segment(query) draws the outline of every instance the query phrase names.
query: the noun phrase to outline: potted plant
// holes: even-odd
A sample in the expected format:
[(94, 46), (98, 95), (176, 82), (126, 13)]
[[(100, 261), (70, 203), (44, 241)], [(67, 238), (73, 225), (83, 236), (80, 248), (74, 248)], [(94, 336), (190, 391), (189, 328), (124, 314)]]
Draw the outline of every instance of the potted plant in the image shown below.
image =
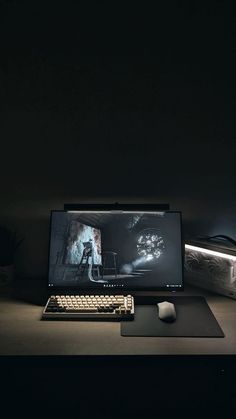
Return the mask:
[(0, 285), (6, 285), (13, 281), (14, 275), (14, 264), (15, 254), (22, 241), (17, 238), (16, 232), (15, 232), (4, 226), (0, 226)]

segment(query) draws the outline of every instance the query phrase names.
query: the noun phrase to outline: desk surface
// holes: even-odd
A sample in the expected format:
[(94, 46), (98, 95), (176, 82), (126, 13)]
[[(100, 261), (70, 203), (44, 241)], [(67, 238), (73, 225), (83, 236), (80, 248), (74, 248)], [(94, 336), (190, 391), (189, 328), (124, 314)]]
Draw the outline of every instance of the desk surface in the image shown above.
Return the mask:
[[(120, 322), (50, 321), (41, 321), (43, 306), (46, 302), (45, 288), (40, 281), (33, 280), (27, 282), (19, 280), (14, 289), (0, 289), (0, 356), (23, 356), (78, 355), (236, 355), (236, 301), (231, 299), (196, 288), (190, 287), (180, 295), (204, 295), (210, 307), (225, 334), (225, 338), (209, 338), (143, 337), (122, 337), (120, 333)], [(149, 295), (169, 295), (165, 293), (145, 293)]]

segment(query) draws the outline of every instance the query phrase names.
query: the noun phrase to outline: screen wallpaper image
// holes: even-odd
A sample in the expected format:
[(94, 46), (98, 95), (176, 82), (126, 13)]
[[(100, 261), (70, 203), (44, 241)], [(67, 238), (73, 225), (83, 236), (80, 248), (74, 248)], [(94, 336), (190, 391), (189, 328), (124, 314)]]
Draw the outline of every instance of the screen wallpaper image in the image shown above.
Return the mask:
[(182, 286), (182, 254), (180, 213), (176, 212), (149, 213), (125, 212), (119, 214), (108, 212), (79, 212), (73, 213), (62, 211), (52, 211), (49, 268), (49, 286), (64, 287), (92, 288), (127, 289), (148, 289), (177, 288)]

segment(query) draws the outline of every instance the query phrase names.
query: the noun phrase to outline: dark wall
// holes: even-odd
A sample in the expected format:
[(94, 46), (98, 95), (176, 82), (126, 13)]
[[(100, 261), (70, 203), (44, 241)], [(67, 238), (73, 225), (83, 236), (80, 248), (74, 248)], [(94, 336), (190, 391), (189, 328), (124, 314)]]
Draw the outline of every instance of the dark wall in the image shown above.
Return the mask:
[(1, 139), (0, 190), (1, 196), (0, 223), (14, 226), (25, 239), (17, 258), (18, 271), (24, 275), (41, 276), (46, 275), (49, 213), (52, 208), (61, 209), (64, 202), (114, 202), (169, 202), (172, 208), (183, 210), (185, 236), (223, 233), (236, 237), (235, 160), (235, 13), (220, 2), (206, 2), (204, 7), (161, 5), (158, 9), (115, 10), (116, 7), (82, 10), (82, 6), (61, 8), (34, 2), (12, 2), (2, 2), (1, 25), (2, 44), (0, 73), (1, 79)]

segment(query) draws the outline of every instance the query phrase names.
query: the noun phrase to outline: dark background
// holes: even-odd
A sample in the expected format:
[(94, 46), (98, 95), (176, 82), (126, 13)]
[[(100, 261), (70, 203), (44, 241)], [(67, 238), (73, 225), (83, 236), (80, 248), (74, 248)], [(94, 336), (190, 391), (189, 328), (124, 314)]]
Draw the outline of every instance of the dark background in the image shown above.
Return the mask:
[[(223, 233), (236, 237), (235, 158), (235, 83), (236, 24), (234, 2), (206, 1), (119, 2), (89, 1), (79, 2), (0, 0), (0, 103), (1, 109), (0, 146), (0, 224), (12, 225), (25, 239), (18, 253), (17, 268), (20, 275), (36, 278), (46, 276), (48, 239), (49, 213), (51, 209), (62, 209), (64, 202), (169, 202), (172, 209), (182, 210), (186, 238), (201, 234)], [(147, 366), (144, 359), (122, 360), (113, 371), (115, 378), (113, 383), (108, 361), (97, 360), (97, 368), (90, 360), (77, 367), (73, 357), (65, 360), (51, 359), (38, 363), (26, 356), (14, 363), (11, 356), (8, 363), (2, 359), (3, 406), (20, 411), (47, 411), (50, 403), (54, 414), (66, 404), (66, 413), (82, 399), (81, 418), (89, 417), (88, 411), (101, 409), (101, 415), (91, 415), (98, 418), (124, 415), (125, 411), (146, 417), (145, 412), (154, 409), (152, 417), (161, 412), (165, 416), (173, 408), (172, 418), (176, 415), (175, 407), (186, 408), (187, 417), (208, 411), (225, 415), (226, 409), (235, 406), (235, 361), (230, 357), (226, 360), (179, 358), (174, 363), (168, 358)], [(94, 376), (99, 377), (91, 383)]]
[(20, 275), (39, 277), (46, 276), (49, 215), (50, 209), (63, 209), (63, 202), (169, 202), (172, 209), (182, 210), (186, 238), (199, 234), (227, 234), (236, 238), (235, 161), (235, 34), (236, 20), (232, 4), (220, 1), (190, 2), (161, 2), (128, 5), (118, 2), (78, 2), (10, 1), (2, 0), (0, 14), (1, 60), (0, 74), (1, 84), (0, 102), (2, 119), (1, 134), (0, 192), (1, 196), (0, 223), (12, 226), (25, 239), (18, 253), (17, 269)]

